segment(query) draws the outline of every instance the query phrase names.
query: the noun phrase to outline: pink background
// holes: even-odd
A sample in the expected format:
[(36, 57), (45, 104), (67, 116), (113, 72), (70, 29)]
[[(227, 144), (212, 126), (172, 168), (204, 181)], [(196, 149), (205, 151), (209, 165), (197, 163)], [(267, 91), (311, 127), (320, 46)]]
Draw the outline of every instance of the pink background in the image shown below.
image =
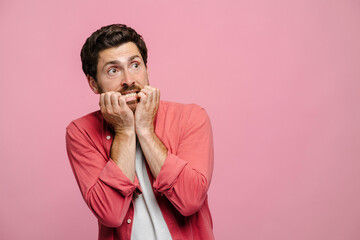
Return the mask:
[(282, 0), (207, 1), (203, 0), (185, 1), (148, 0), (144, 1), (55, 1), (20, 1), (9, 0), (0, 2), (0, 105), (1, 109), (0, 136), (0, 190), (0, 239), (97, 239), (97, 221), (83, 201), (70, 168), (65, 149), (65, 128), (71, 120), (97, 109), (98, 97), (91, 92), (82, 73), (79, 52), (86, 38), (99, 27), (112, 23), (127, 23), (144, 36), (149, 49), (149, 68), (151, 84), (161, 89), (162, 99), (187, 103), (197, 103), (207, 109), (212, 121), (215, 140), (215, 170), (209, 194), (209, 200), (214, 222), (214, 231), (217, 239), (275, 240), (360, 240), (360, 2), (356, 0), (308, 0), (304, 1)]

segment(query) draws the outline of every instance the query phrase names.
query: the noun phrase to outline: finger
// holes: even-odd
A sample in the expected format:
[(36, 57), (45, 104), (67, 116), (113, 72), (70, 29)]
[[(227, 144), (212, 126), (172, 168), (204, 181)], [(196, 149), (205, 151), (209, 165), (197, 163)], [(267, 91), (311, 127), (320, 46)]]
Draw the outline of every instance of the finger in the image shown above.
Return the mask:
[(106, 110), (108, 113), (112, 113), (112, 109), (111, 98), (112, 92), (106, 92), (104, 97), (104, 101)]
[(99, 104), (100, 108), (103, 108), (105, 106), (104, 99), (105, 93), (101, 93), (99, 99)]
[(157, 98), (157, 90), (159, 90), (153, 87), (151, 87), (151, 97), (153, 102), (156, 102)]
[(156, 89), (156, 88), (151, 86), (147, 86), (143, 89), (146, 89), (144, 90), (150, 93), (148, 94), (154, 93)]
[(156, 103), (157, 99), (157, 89), (153, 87), (149, 86), (148, 86), (147, 90), (149, 91), (148, 95), (149, 101), (154, 102)]
[(110, 96), (110, 100), (111, 104), (113, 107), (117, 107), (119, 105), (118, 101), (119, 97), (117, 93), (112, 93)]
[(112, 93), (110, 98), (111, 100), (112, 108), (114, 112), (118, 113), (122, 110), (120, 108), (119, 101), (120, 93), (116, 92)]
[(147, 97), (143, 99), (146, 100), (146, 103), (151, 103), (153, 100), (153, 91), (151, 87), (147, 86), (147, 87), (142, 89), (142, 91), (146, 96)]
[(104, 113), (105, 107), (105, 102), (104, 97), (105, 99), (105, 93), (101, 93), (100, 96), (99, 103), (101, 112)]
[(141, 92), (142, 92), (146, 95), (150, 94), (151, 93), (151, 89), (147, 86), (145, 88), (141, 89), (140, 93)]
[(158, 103), (160, 99), (160, 90), (155, 88), (155, 92), (154, 97), (156, 99), (153, 99), (157, 102), (155, 103)]
[(127, 112), (131, 111), (130, 107), (127, 105), (126, 96), (119, 94), (119, 106), (121, 111), (129, 111)]
[(155, 88), (149, 85), (148, 85), (143, 88), (145, 89), (149, 89), (150, 90)]
[(140, 98), (140, 102), (145, 102), (147, 99), (147, 95), (142, 91), (138, 93), (138, 97)]
[(124, 110), (127, 105), (126, 102), (126, 97), (120, 94), (118, 97), (118, 101), (120, 109), (123, 110)]

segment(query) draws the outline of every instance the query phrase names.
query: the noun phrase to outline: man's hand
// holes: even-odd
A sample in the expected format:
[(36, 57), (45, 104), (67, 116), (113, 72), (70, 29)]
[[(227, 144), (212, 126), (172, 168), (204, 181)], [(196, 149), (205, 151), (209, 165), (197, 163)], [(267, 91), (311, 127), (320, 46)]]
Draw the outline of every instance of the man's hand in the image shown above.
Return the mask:
[(159, 89), (149, 86), (145, 86), (138, 94), (140, 101), (137, 105), (135, 113), (135, 127), (136, 133), (144, 155), (147, 162), (152, 173), (155, 178), (157, 177), (164, 163), (167, 156), (167, 149), (155, 133), (154, 128), (154, 120), (156, 116), (159, 104), (160, 93)]
[(100, 106), (101, 112), (105, 120), (113, 126), (115, 133), (120, 134), (122, 133), (134, 131), (135, 122), (134, 121), (134, 115), (130, 108), (126, 105), (125, 97), (118, 92), (108, 92), (100, 94), (100, 100), (99, 104)]
[(153, 123), (156, 116), (159, 104), (160, 94), (160, 90), (156, 88), (150, 86), (146, 86), (137, 94), (141, 101), (137, 105), (135, 113), (135, 127), (137, 135), (147, 133), (154, 132), (154, 127)]
[(126, 105), (125, 97), (118, 92), (108, 92), (100, 94), (100, 106), (101, 112), (105, 120), (114, 127), (115, 134), (114, 139), (112, 143), (111, 150), (111, 158), (119, 167), (128, 178), (133, 182), (135, 178), (135, 160), (136, 140), (134, 123), (134, 115), (130, 108)]

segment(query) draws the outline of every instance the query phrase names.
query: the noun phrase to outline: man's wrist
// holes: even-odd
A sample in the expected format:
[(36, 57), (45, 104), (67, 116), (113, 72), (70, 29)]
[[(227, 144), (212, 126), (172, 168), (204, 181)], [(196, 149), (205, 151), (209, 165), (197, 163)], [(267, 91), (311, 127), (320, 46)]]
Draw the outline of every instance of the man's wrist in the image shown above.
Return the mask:
[(136, 128), (136, 135), (139, 137), (143, 137), (152, 136), (154, 133), (154, 128), (152, 127), (143, 127), (141, 128)]
[(122, 128), (118, 129), (114, 129), (115, 133), (116, 136), (123, 137), (130, 137), (135, 135), (135, 130), (134, 128), (130, 128), (124, 129), (125, 128)]

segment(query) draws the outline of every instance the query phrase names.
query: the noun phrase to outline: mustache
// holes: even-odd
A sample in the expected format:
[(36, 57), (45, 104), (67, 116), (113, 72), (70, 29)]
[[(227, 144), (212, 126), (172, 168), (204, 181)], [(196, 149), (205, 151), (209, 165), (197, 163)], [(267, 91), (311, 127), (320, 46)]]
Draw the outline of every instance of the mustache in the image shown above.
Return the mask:
[(137, 92), (141, 91), (142, 87), (140, 85), (136, 84), (132, 85), (126, 85), (121, 88), (119, 92), (122, 94), (126, 92), (132, 91), (136, 91)]

